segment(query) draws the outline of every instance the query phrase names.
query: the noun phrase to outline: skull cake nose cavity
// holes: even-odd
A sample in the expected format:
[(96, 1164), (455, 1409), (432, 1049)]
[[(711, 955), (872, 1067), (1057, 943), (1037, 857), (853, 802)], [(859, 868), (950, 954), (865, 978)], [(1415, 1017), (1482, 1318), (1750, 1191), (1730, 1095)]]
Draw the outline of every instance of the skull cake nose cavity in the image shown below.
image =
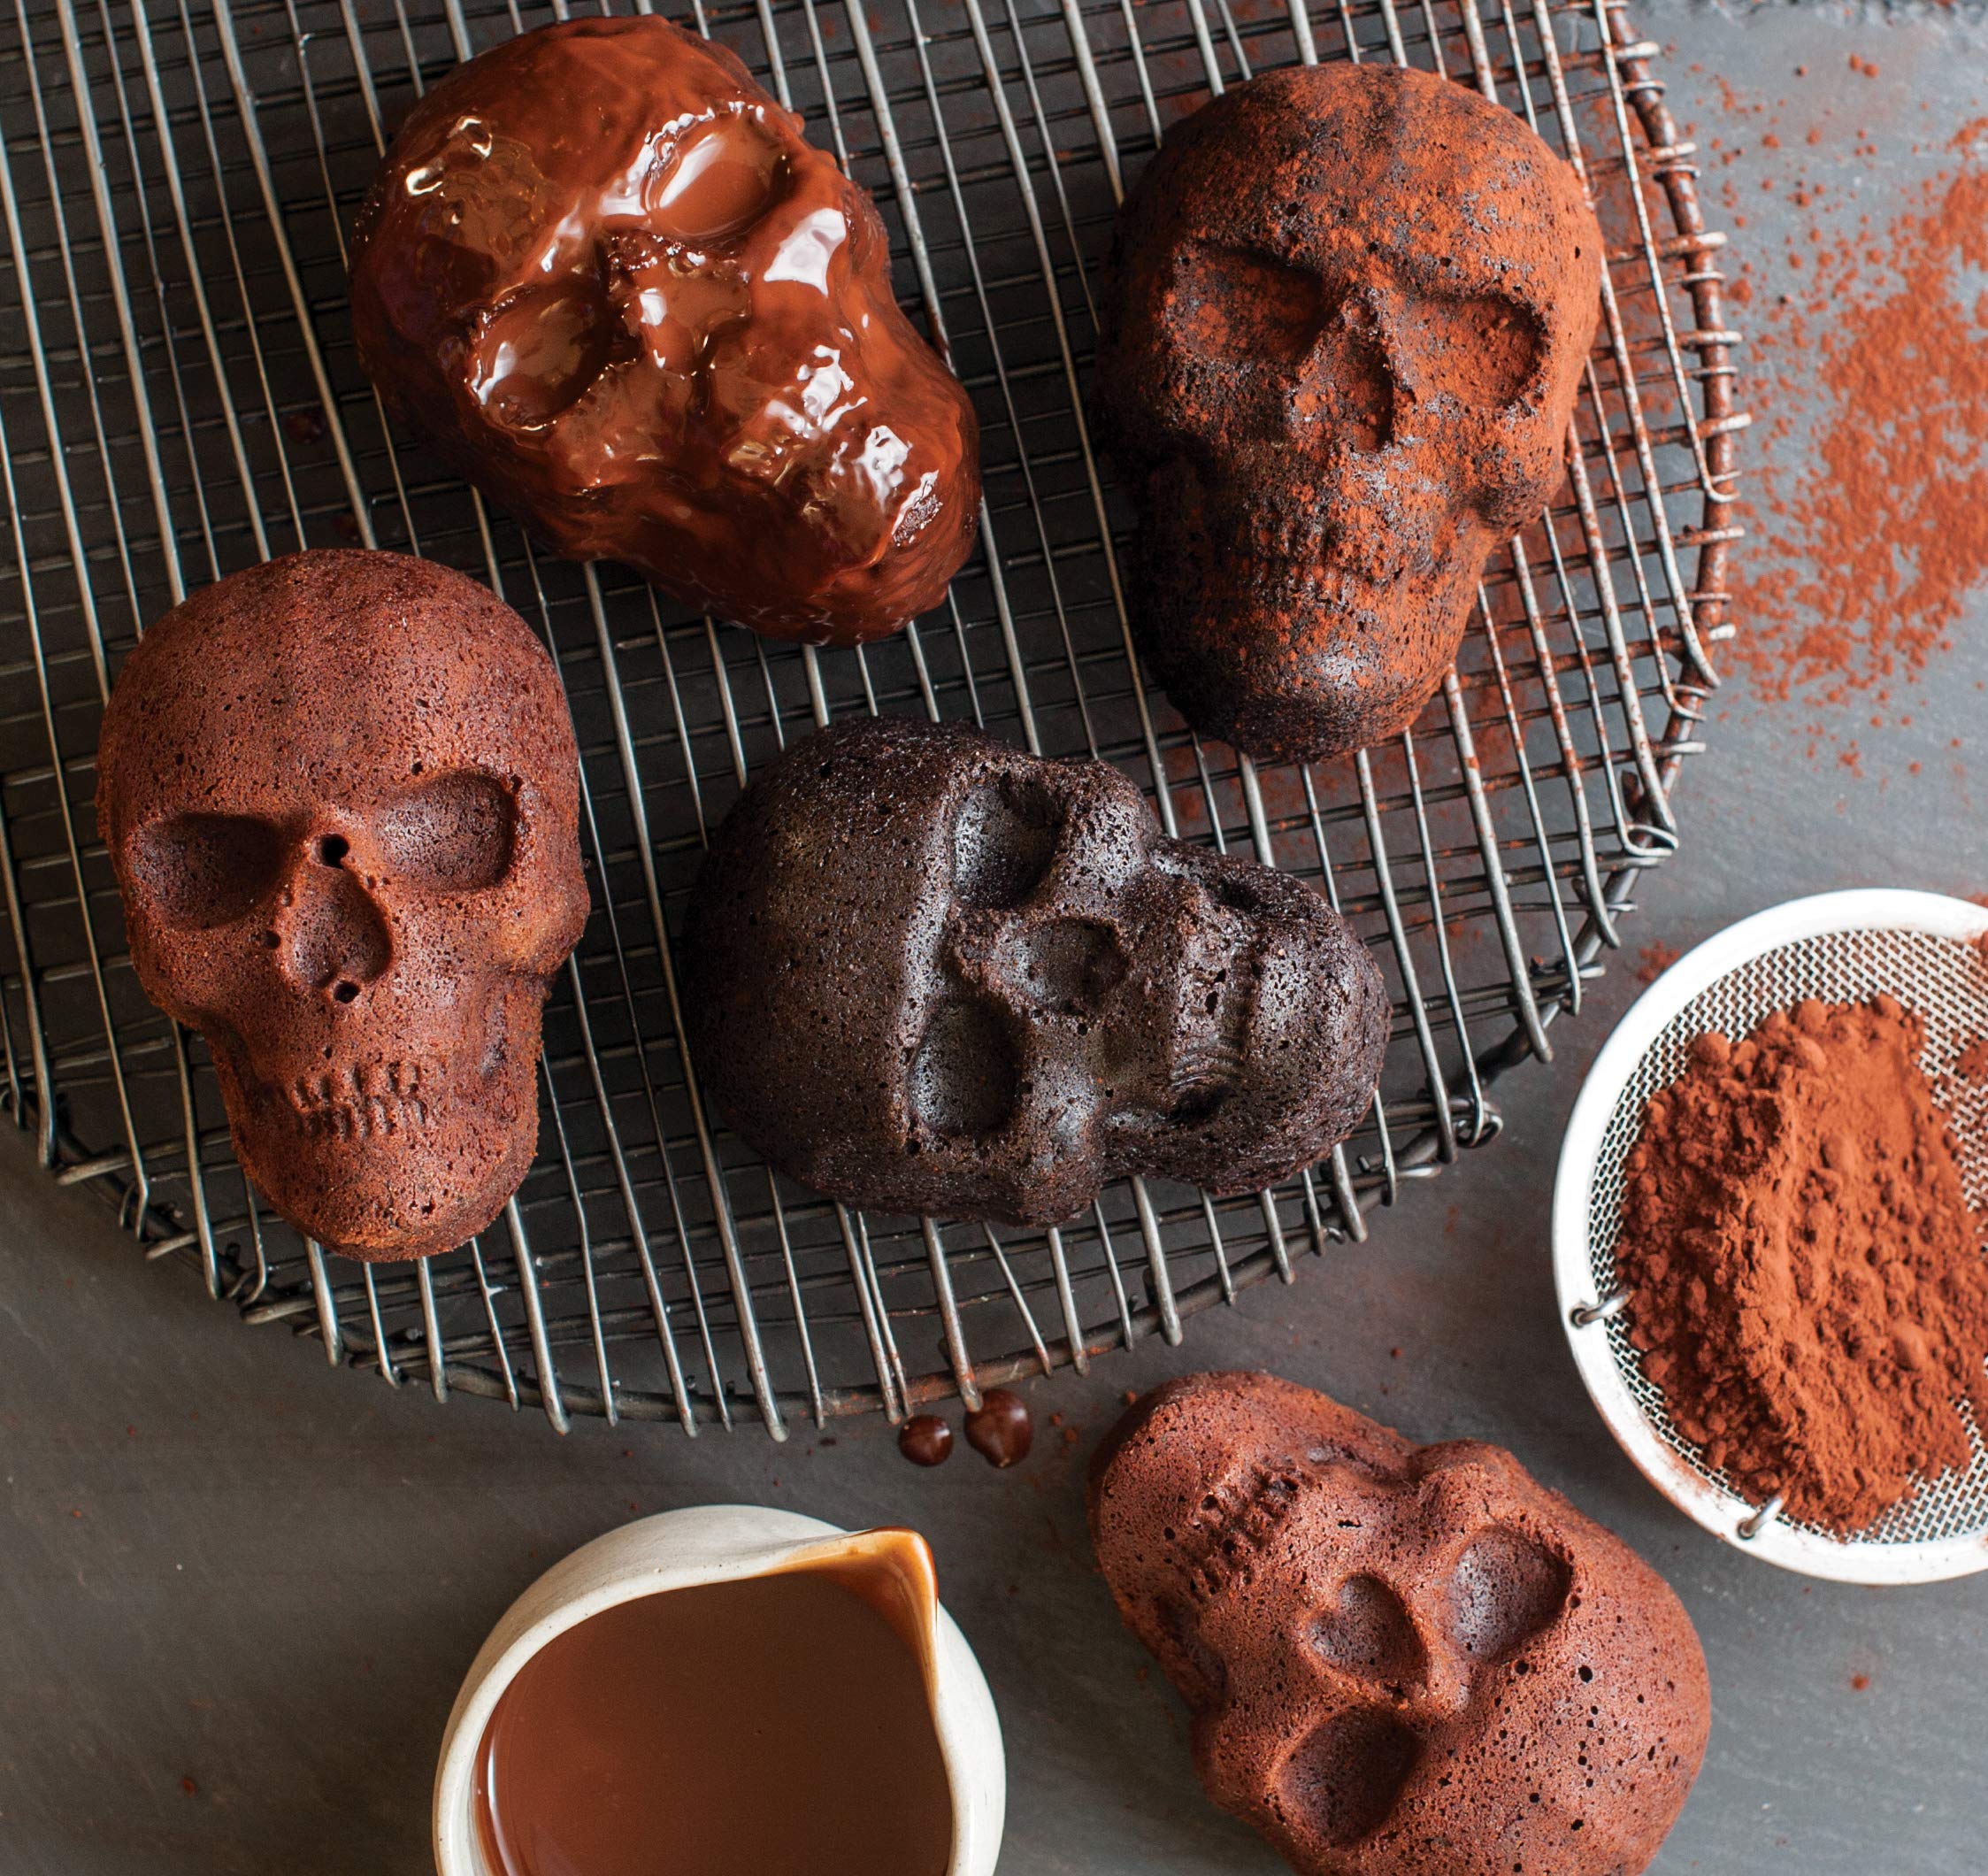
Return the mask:
[(1005, 974), (1009, 987), (1034, 1008), (1079, 1016), (1094, 1011), (1104, 996), (1124, 979), (1128, 966), (1124, 949), (1109, 924), (1067, 918), (1046, 924), (1019, 937), (1007, 959)]
[(287, 959), (291, 975), (304, 987), (330, 993), (334, 1003), (349, 1003), (356, 1000), (359, 988), (384, 975), (391, 958), (391, 941), (380, 912), (360, 882), (342, 865), (349, 851), (342, 837), (331, 834), (316, 843), (317, 862), (333, 870), (296, 878), (288, 914)]
[(1310, 1635), (1311, 1645), (1336, 1669), (1378, 1683), (1401, 1697), (1406, 1689), (1424, 1678), (1427, 1665), (1427, 1652), (1400, 1596), (1385, 1582), (1371, 1574), (1359, 1573), (1346, 1580), (1334, 1603), (1317, 1618)]

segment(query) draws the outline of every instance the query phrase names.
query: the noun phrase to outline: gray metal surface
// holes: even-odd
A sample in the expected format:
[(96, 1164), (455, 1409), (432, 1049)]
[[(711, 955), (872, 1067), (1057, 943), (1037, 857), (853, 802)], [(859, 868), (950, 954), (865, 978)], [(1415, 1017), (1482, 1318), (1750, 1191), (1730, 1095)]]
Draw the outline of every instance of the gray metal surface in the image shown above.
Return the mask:
[[(846, 1522), (910, 1521), (933, 1537), (944, 1593), (987, 1668), (1007, 1731), (1012, 1793), (1005, 1871), (1015, 1876), (1273, 1876), (1281, 1864), (1201, 1799), (1187, 1767), (1181, 1710), (1113, 1616), (1082, 1533), (1082, 1462), (1130, 1389), (1197, 1365), (1257, 1364), (1324, 1388), (1416, 1434), (1490, 1436), (1636, 1544), (1678, 1588), (1707, 1644), (1716, 1708), (1708, 1765), (1656, 1870), (1676, 1876), (1978, 1876), (1988, 1832), (1980, 1743), (1988, 1734), (1988, 1583), (1884, 1593), (1808, 1583), (1754, 1564), (1688, 1525), (1642, 1482), (1592, 1414), (1554, 1320), (1547, 1209), (1559, 1134), (1585, 1064), (1639, 985), (1618, 967), (1591, 986), (1592, 1010), (1555, 1036), (1560, 1060), (1510, 1079), (1499, 1149), (1408, 1191), (1365, 1249), (1332, 1252), (1296, 1286), (1263, 1285), (1198, 1321), (1180, 1349), (1151, 1336), (1107, 1365), (1025, 1387), (1043, 1432), (1025, 1466), (997, 1475), (963, 1451), (936, 1474), (904, 1465), (876, 1416), (787, 1442), (683, 1440), (589, 1420), (559, 1441), (536, 1412), (438, 1410), (426, 1390), (354, 1380), (282, 1336), (246, 1334), (179, 1272), (143, 1265), (94, 1202), (53, 1189), (9, 1128), (0, 1158), (0, 1871), (16, 1876), (421, 1876), (427, 1780), (456, 1683), (501, 1608), (556, 1555), (637, 1511), (724, 1497), (764, 1500)], [(1692, 856), (1641, 888), (1634, 939), (1682, 947), (1758, 907), (1809, 891), (1872, 883), (1988, 893), (1979, 770), (1988, 604), (1978, 591), (1923, 682), (1899, 681), (1882, 730), (1845, 706), (1770, 704), (1741, 675), (1721, 689), (1718, 757), (1689, 771), (1678, 806)], [(1663, 42), (1679, 120), (1735, 148), (1757, 317), (1805, 280), (1784, 258), (1813, 226), (1755, 119), (1737, 137), (1722, 84), (1770, 101), (1806, 84), (1807, 116), (1774, 127), (1798, 151), (1809, 119), (1843, 127), (1805, 157), (1850, 230), (1912, 207), (1962, 124), (1983, 114), (1988, 41), (1979, 16), (1925, 9), (1882, 17), (1784, 4), (1741, 12), (1648, 0), (1642, 23)], [(1805, 427), (1822, 404), (1795, 358), (1774, 410)], [(1861, 745), (1861, 775), (1809, 729), (1822, 715)]]
[[(519, 10), (491, 0), (212, 0), (202, 6), (57, 0), (1, 26), (0, 433), (22, 580), (0, 583), (0, 652), (21, 688), (0, 711), (0, 857), (15, 944), (0, 1000), (6, 1099), (66, 1180), (103, 1182), (151, 1252), (186, 1263), (251, 1322), (286, 1324), (382, 1379), (615, 1419), (759, 1424), (771, 1432), (1089, 1362), (1367, 1231), (1365, 1211), (1499, 1132), (1493, 1080), (1548, 1042), (1617, 930), (1635, 880), (1677, 847), (1669, 788), (1692, 750), (1723, 617), (1738, 410), (1716, 233), (1708, 231), (1645, 42), (1620, 0), (897, 0), (872, 13), (831, 0), (711, 7), (695, 15), (798, 109), (887, 209), (905, 297), (945, 339), (982, 409), (986, 487), (979, 550), (940, 611), (861, 653), (775, 647), (672, 608), (628, 573), (551, 562), (388, 427), (352, 355), (343, 290), (344, 234), (397, 114), (460, 57), (514, 33)], [(1319, 880), (1389, 969), (1397, 1011), (1381, 1101), (1348, 1145), (1275, 1192), (1223, 1202), (1163, 1182), (1119, 1181), (1078, 1222), (1046, 1234), (855, 1217), (771, 1174), (714, 1124), (684, 1065), (670, 941), (709, 828), (760, 762), (834, 713), (879, 708), (975, 719), (1044, 752), (1104, 754), (1145, 780), (1163, 823)], [(1437, 66), (1524, 113), (1588, 176), (1608, 241), (1603, 310), (1559, 503), (1494, 557), (1459, 666), (1412, 734), (1349, 762), (1262, 772), (1193, 738), (1132, 664), (1117, 560), (1126, 509), (1080, 421), (1097, 273), (1120, 188), (1180, 113), (1263, 65), (1352, 56)], [(134, 981), (88, 803), (101, 699), (134, 634), (185, 588), (267, 554), (342, 539), (413, 549), (469, 568), (526, 612), (563, 667), (582, 751), (594, 919), (547, 1011), (541, 1157), (515, 1202), (478, 1245), (408, 1268), (330, 1261), (257, 1203), (233, 1159), (204, 1048), (150, 1008)]]

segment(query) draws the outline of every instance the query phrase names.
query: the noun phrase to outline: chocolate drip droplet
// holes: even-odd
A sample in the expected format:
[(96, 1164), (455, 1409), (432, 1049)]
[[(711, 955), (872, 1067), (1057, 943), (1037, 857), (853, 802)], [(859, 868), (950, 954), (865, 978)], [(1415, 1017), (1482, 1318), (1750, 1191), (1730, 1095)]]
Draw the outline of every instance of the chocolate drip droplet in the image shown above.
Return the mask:
[(954, 1435), (948, 1424), (936, 1414), (919, 1414), (907, 1420), (899, 1431), (898, 1442), (902, 1454), (913, 1464), (925, 1467), (938, 1466), (949, 1457), (954, 1445)]
[(989, 1464), (1004, 1470), (1025, 1458), (1032, 1444), (1033, 1428), (1028, 1408), (1019, 1396), (1006, 1389), (994, 1389), (984, 1395), (982, 1407), (967, 1415), (964, 1424), (966, 1440)]

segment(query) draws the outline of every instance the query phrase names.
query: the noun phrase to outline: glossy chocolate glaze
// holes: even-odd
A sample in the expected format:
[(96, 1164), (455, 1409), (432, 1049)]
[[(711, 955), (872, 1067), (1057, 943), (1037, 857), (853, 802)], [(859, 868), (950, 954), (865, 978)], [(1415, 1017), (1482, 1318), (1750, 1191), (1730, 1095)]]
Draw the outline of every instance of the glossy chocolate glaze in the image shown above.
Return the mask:
[(360, 359), (391, 411), (418, 427), (455, 467), (564, 555), (626, 560), (672, 593), (775, 636), (848, 644), (884, 635), (938, 601), (971, 546), (979, 496), (976, 419), (963, 389), (905, 319), (891, 293), (887, 237), (874, 205), (729, 53), (654, 17), (572, 21), (532, 31), (469, 62), (431, 91), (403, 124), (359, 214), (352, 258), (352, 312)]
[(802, 1569), (670, 1590), (614, 1605), (567, 1627), (526, 1663), (495, 1704), (479, 1750), (474, 1811), (486, 1866), (502, 1876), (944, 1876), (952, 1859), (953, 1795), (920, 1657), (893, 1621), (875, 1572)]

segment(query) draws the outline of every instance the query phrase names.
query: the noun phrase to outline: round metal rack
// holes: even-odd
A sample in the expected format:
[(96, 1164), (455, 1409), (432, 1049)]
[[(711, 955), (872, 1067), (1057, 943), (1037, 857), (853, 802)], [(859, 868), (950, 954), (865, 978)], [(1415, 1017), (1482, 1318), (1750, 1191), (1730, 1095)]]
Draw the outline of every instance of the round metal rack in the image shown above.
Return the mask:
[[(453, 64), (555, 12), (485, 0), (19, 0), (0, 31), (0, 461), (8, 528), (0, 540), (0, 878), (6, 897), (0, 1097), (58, 1179), (105, 1193), (148, 1256), (185, 1263), (249, 1323), (280, 1323), (388, 1381), (613, 1418), (765, 1426), (916, 1403), (1102, 1356), (1369, 1231), (1372, 1209), (1499, 1132), (1493, 1084), (1578, 1009), (1644, 871), (1676, 850), (1671, 787), (1699, 739), (1711, 643), (1724, 635), (1737, 408), (1717, 253), (1646, 42), (1610, 0), (755, 0), (685, 18), (732, 47), (879, 201), (908, 306), (942, 341), (980, 409), (986, 487), (978, 550), (942, 608), (887, 643), (817, 655), (682, 612), (622, 569), (553, 561), (387, 423), (352, 352), (343, 244), (386, 137), (418, 94)], [(1316, 882), (1374, 944), (1397, 999), (1382, 1096), (1359, 1134), (1304, 1176), (1243, 1201), (1127, 1180), (1059, 1231), (855, 1216), (771, 1174), (707, 1117), (683, 1073), (672, 940), (708, 833), (759, 764), (823, 720), (864, 709), (971, 719), (1032, 750), (1101, 754), (1145, 784), (1167, 828), (1286, 867)], [(1413, 61), (1518, 111), (1582, 169), (1608, 234), (1602, 318), (1552, 511), (1493, 557), (1463, 657), (1412, 734), (1337, 764), (1263, 769), (1191, 735), (1132, 662), (1118, 565), (1131, 511), (1082, 423), (1100, 261), (1121, 191), (1170, 127), (1210, 94), (1275, 64), (1350, 57)], [(539, 1163), (482, 1241), (415, 1266), (365, 1266), (324, 1255), (261, 1206), (234, 1163), (206, 1051), (138, 991), (91, 805), (99, 713), (123, 652), (185, 590), (272, 554), (342, 542), (418, 550), (482, 577), (541, 630), (562, 667), (582, 747), (593, 919), (548, 1008)]]

